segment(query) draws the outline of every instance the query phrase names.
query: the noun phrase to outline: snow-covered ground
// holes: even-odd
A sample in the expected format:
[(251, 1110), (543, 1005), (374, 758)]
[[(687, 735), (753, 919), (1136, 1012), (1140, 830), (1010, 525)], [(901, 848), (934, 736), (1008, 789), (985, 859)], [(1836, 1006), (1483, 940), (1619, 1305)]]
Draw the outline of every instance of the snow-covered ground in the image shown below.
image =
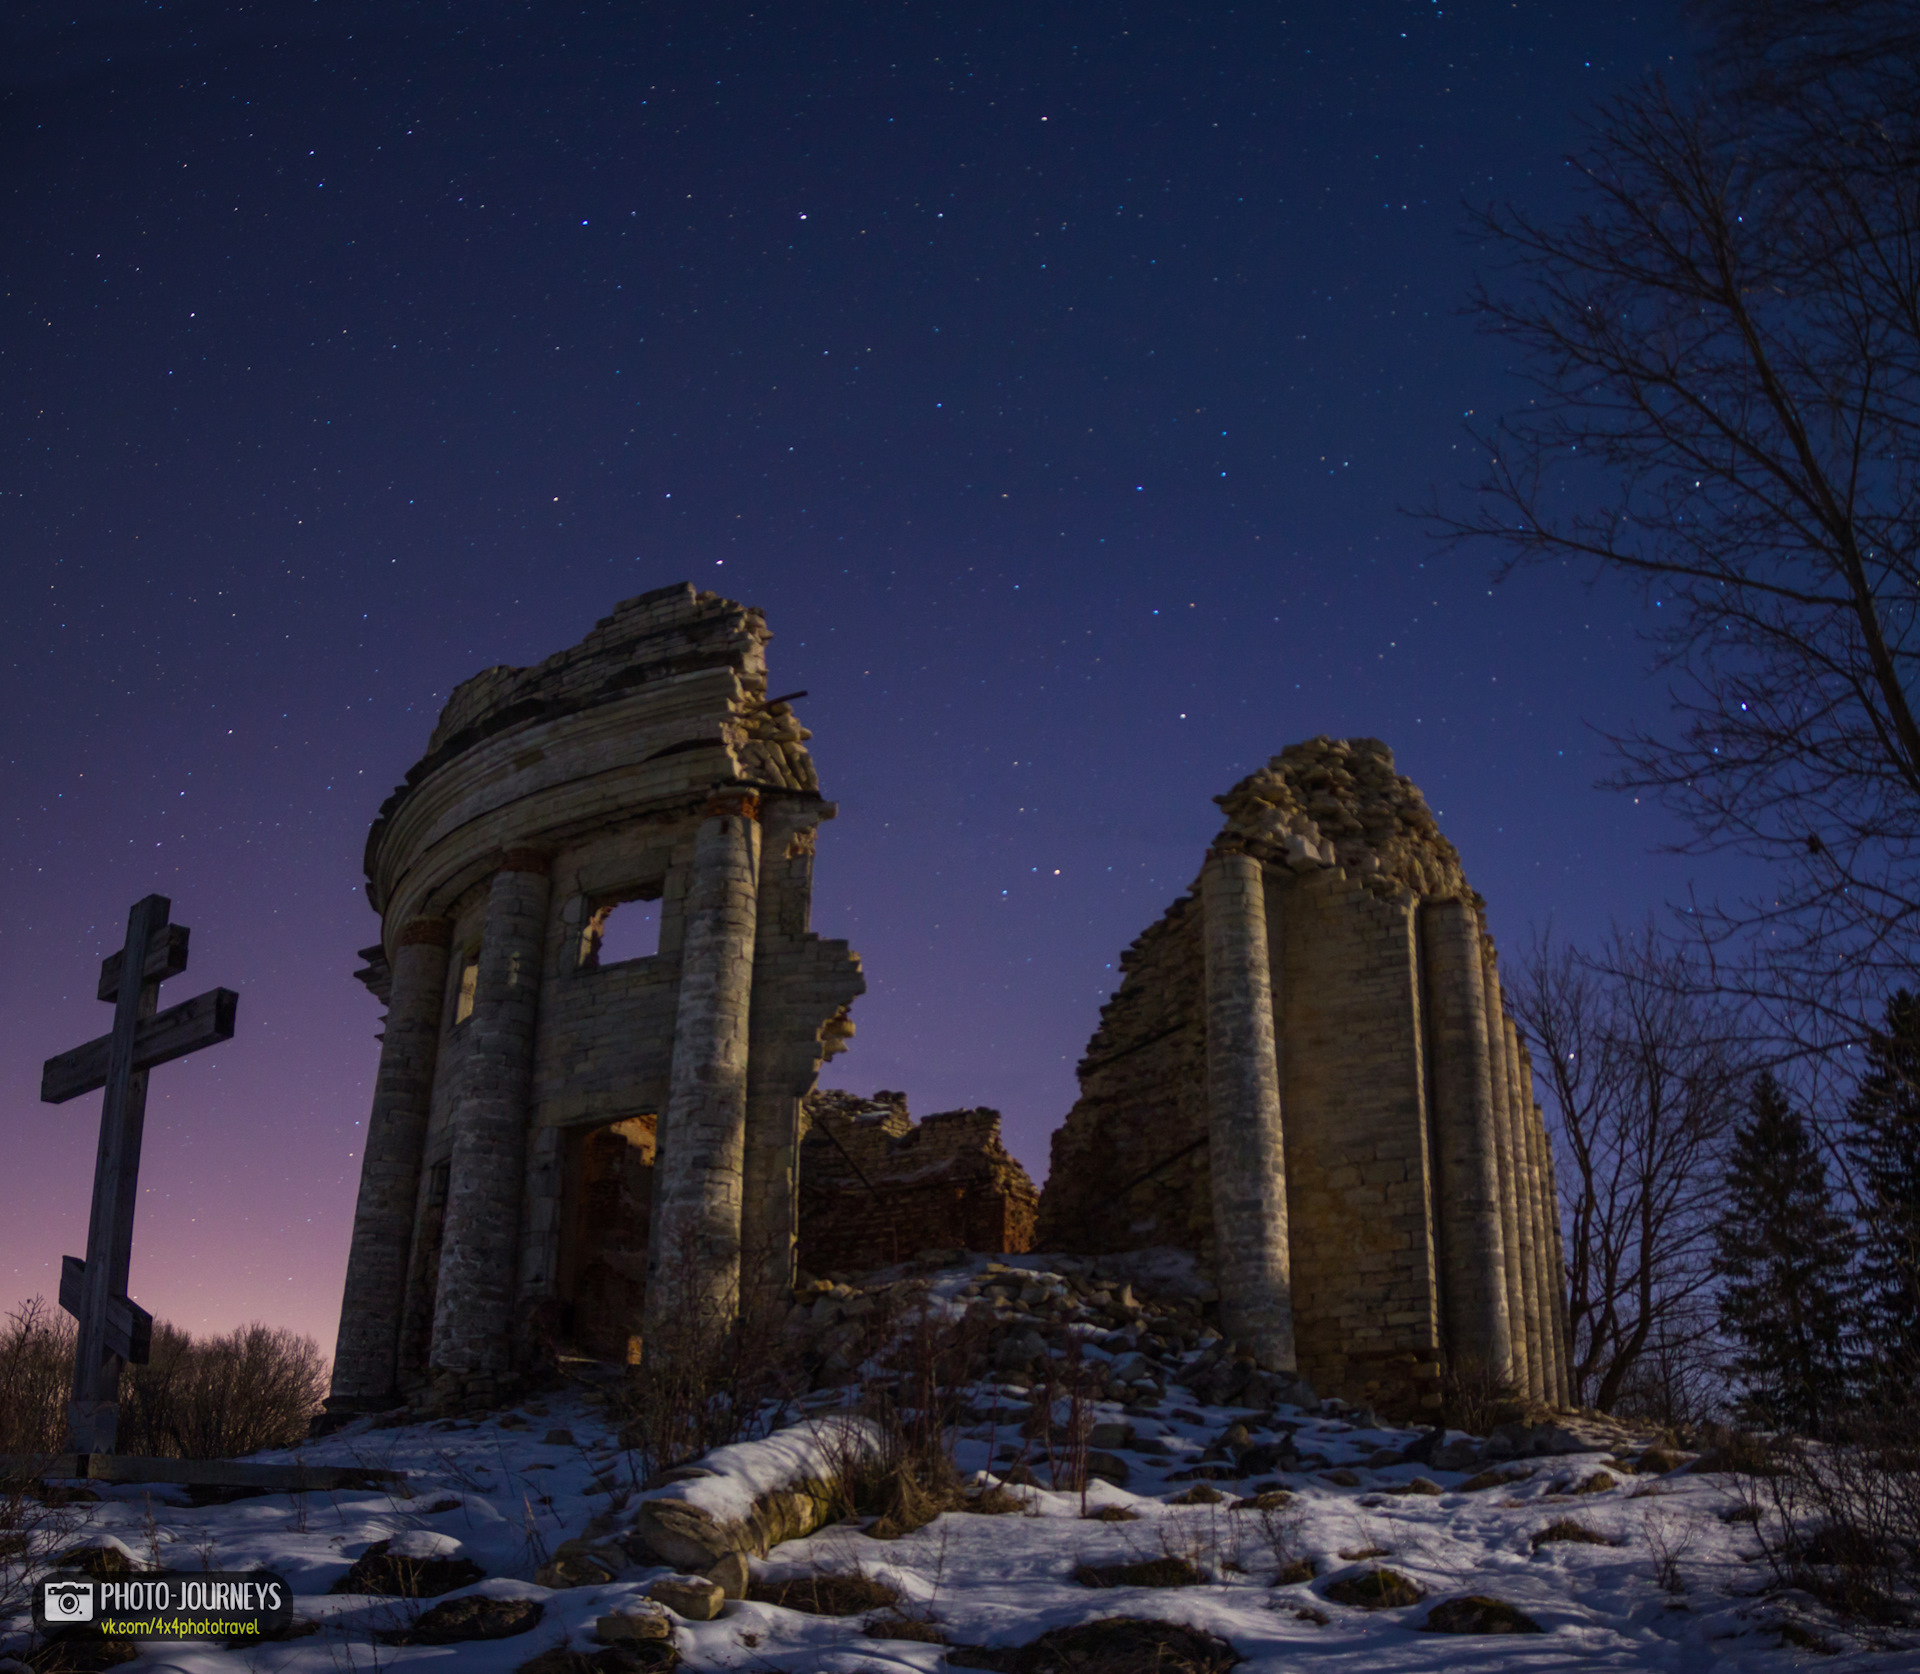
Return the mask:
[[(1738, 1502), (1726, 1476), (1622, 1474), (1600, 1452), (1524, 1460), (1507, 1468), (1525, 1479), (1465, 1493), (1469, 1472), (1370, 1462), (1417, 1439), (1414, 1432), (1355, 1428), (1342, 1417), (1283, 1408), (1264, 1414), (1198, 1405), (1175, 1385), (1152, 1410), (1101, 1405), (1093, 1421), (1133, 1426), (1125, 1489), (1096, 1481), (1082, 1494), (1021, 1485), (1013, 1514), (948, 1513), (903, 1539), (880, 1540), (847, 1523), (780, 1546), (753, 1568), (764, 1579), (856, 1570), (898, 1588), (903, 1613), (933, 1621), (952, 1645), (1023, 1645), (1047, 1629), (1116, 1615), (1162, 1619), (1198, 1626), (1231, 1642), (1247, 1674), (1311, 1667), (1334, 1671), (1451, 1670), (1920, 1670), (1920, 1648), (1871, 1648), (1834, 1636), (1835, 1656), (1780, 1643), (1782, 1611), (1829, 1634), (1815, 1612), (1760, 1594), (1767, 1575), (1750, 1528), (1726, 1518)], [(336, 1674), (348, 1669), (444, 1669), (505, 1674), (560, 1642), (594, 1653), (596, 1619), (636, 1604), (665, 1569), (629, 1568), (611, 1583), (550, 1591), (530, 1578), (563, 1539), (628, 1525), (637, 1482), (602, 1412), (585, 1396), (547, 1399), (490, 1420), (373, 1429), (363, 1422), (298, 1451), (305, 1462), (405, 1470), (412, 1495), (353, 1492), (263, 1496), (196, 1510), (181, 1489), (106, 1488), (100, 1504), (78, 1508), (90, 1536), (115, 1536), (141, 1561), (177, 1569), (274, 1569), (292, 1582), (298, 1617), (321, 1631), (237, 1653), (214, 1646), (150, 1645), (135, 1668), (230, 1674), (234, 1668)], [(714, 1621), (675, 1624), (686, 1667), (818, 1674), (943, 1669), (944, 1646), (865, 1636), (865, 1618), (821, 1618), (763, 1603), (736, 1600)], [(419, 1552), (466, 1556), (488, 1576), (465, 1593), (543, 1601), (539, 1626), (512, 1639), (441, 1646), (392, 1646), (376, 1639), (436, 1603), (328, 1593), (371, 1542), (406, 1535)], [(1295, 1450), (1324, 1456), (1327, 1467), (1215, 1484), (1217, 1503), (1188, 1503), (1196, 1460), (1238, 1422), (1256, 1445), (1290, 1434)], [(805, 1433), (730, 1448), (700, 1497), (742, 1507), (807, 1453)], [(1421, 1631), (1433, 1605), (1468, 1594), (1490, 1595), (1524, 1611), (1544, 1632), (1481, 1637)], [(1210, 1577), (1206, 1584), (1173, 1588), (1087, 1588), (1074, 1580), (1076, 1566), (1136, 1563), (1183, 1556)], [(1418, 1604), (1368, 1611), (1329, 1600), (1328, 1586), (1380, 1564), (1414, 1580), (1428, 1595)], [(983, 1416), (957, 1442), (961, 1469), (982, 1472), (1023, 1443), (1017, 1423)], [(1537, 1531), (1568, 1517), (1616, 1543), (1532, 1542)], [(975, 1403), (984, 1416), (1025, 1402), (1019, 1390), (981, 1388)], [(1237, 1498), (1280, 1486), (1291, 1500), (1266, 1512), (1232, 1508)], [(1276, 1586), (1277, 1569), (1306, 1558), (1315, 1579)], [(1615, 1486), (1574, 1493), (1604, 1467)], [(1442, 1491), (1403, 1491), (1419, 1477)], [(1119, 1507), (1134, 1520), (1098, 1520)]]

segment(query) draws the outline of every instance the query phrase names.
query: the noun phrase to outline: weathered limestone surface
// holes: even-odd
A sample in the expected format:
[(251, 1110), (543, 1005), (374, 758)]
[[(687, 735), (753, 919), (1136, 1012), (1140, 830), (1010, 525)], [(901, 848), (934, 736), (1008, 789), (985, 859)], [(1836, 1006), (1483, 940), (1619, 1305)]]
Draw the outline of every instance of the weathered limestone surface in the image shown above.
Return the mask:
[[(1316, 739), (1290, 748), (1219, 799), (1227, 820), (1210, 853), (1232, 852), (1249, 884), (1226, 894), (1207, 873), (1121, 956), (1122, 980), (1080, 1065), (1081, 1095), (1055, 1139), (1038, 1232), (1038, 1247), (1099, 1255), (1165, 1244), (1197, 1253), (1218, 1278), (1223, 1321), (1262, 1295), (1261, 1270), (1247, 1271), (1248, 1238), (1222, 1213), (1212, 1188), (1226, 1170), (1209, 1155), (1246, 1109), (1277, 1110), (1280, 1155), (1263, 1180), (1285, 1205), (1263, 1221), (1284, 1240), (1297, 1371), (1317, 1388), (1396, 1411), (1434, 1407), (1444, 1367), (1473, 1365), (1520, 1377), (1521, 1388), (1564, 1400), (1559, 1235), (1545, 1134), (1483, 946), (1484, 908), (1422, 798), (1377, 740)], [(1259, 1082), (1265, 1051), (1241, 1015), (1213, 1009), (1215, 950), (1255, 881), (1264, 897), (1271, 1052), (1278, 1098), (1270, 1104)]]
[(509, 1372), (510, 1319), (541, 957), (550, 891), (548, 855), (536, 849), (506, 853), (490, 881), (470, 1013), (462, 1022), (469, 1035), (450, 1098), (451, 1145), (429, 1364), (441, 1399), (492, 1398), (496, 1382)]
[(1504, 1124), (1507, 1103), (1495, 1100), (1495, 1078), (1505, 1070), (1493, 1060), (1481, 966), (1479, 921), (1470, 901), (1425, 902), (1419, 914), (1426, 954), (1426, 1023), (1434, 1061), (1433, 1118), (1438, 1187), (1436, 1212), (1444, 1318), (1450, 1340), (1491, 1344), (1501, 1375), (1507, 1371), (1512, 1352), (1503, 1260), (1505, 1233), (1497, 1124)]
[(748, 1030), (757, 919), (758, 804), (753, 796), (719, 795), (711, 801), (696, 835), (666, 1109), (660, 1128), (647, 1301), (648, 1324), (656, 1330), (675, 1317), (691, 1315), (721, 1328), (737, 1314), (747, 1091)]
[[(533, 667), (488, 669), (454, 692), (421, 760), (380, 810), (367, 843), (368, 896), (384, 927), (360, 977), (389, 1007), (329, 1408), (344, 1413), (403, 1400), (479, 1401), (556, 1352), (639, 1353), (649, 1280), (664, 1244), (697, 1248), (701, 1283), (729, 1306), (740, 1291), (742, 1246), (755, 1284), (787, 1284), (793, 1264), (798, 1103), (852, 1030), (846, 1010), (864, 987), (856, 955), (808, 928), (815, 828), (830, 817), (790, 704), (769, 699), (760, 612), (682, 584), (624, 602), (577, 645)], [(634, 901), (658, 902), (658, 949), (641, 957), (601, 962), (606, 915)], [(439, 949), (409, 939), (418, 923), (438, 924)]]
[(388, 1011), (368, 1128), (333, 1374), (334, 1391), (351, 1399), (378, 1399), (395, 1388), (395, 1357), (423, 1143), (429, 1114), (452, 927), (443, 919), (425, 919), (400, 930), (387, 999)]
[(1475, 971), (1483, 991), (1491, 1069), (1491, 1093), (1497, 1172), (1496, 1208), (1500, 1223), (1501, 1244), (1492, 1269), (1506, 1331), (1507, 1355), (1501, 1355), (1496, 1342), (1483, 1351), (1486, 1369), (1524, 1391), (1527, 1381), (1528, 1350), (1521, 1299), (1517, 1189), (1511, 1143), (1513, 1090), (1504, 1022), (1502, 994), (1493, 965), (1489, 939)]
[(1223, 1327), (1268, 1370), (1294, 1370), (1295, 1348), (1292, 1315), (1285, 1170), (1267, 905), (1260, 862), (1242, 852), (1223, 850), (1210, 855), (1202, 874), (1207, 1034), (1210, 1199), (1216, 1236)]
[(999, 1112), (983, 1108), (937, 1113), (914, 1123), (901, 1093), (880, 1092), (871, 1101), (846, 1092), (820, 1091), (803, 1100), (799, 1211), (799, 1265), (808, 1275), (857, 1274), (902, 1261), (932, 1248), (1018, 1254), (1032, 1248), (1040, 1196), (1025, 1170), (1001, 1144)]
[(1504, 1014), (1504, 994), (1490, 959), (1491, 986), (1502, 1015), (1501, 1052), (1507, 1091), (1503, 1127), (1504, 1151), (1509, 1160), (1502, 1174), (1511, 1178), (1512, 1221), (1516, 1245), (1509, 1257), (1509, 1305), (1513, 1315), (1515, 1341), (1521, 1347), (1513, 1362), (1515, 1386), (1536, 1400), (1545, 1400), (1548, 1394), (1544, 1365), (1547, 1354), (1538, 1304), (1534, 1225), (1538, 1207), (1533, 1187), (1531, 1158), (1526, 1133), (1533, 1112), (1530, 1088), (1523, 1083), (1518, 1034), (1512, 1019)]

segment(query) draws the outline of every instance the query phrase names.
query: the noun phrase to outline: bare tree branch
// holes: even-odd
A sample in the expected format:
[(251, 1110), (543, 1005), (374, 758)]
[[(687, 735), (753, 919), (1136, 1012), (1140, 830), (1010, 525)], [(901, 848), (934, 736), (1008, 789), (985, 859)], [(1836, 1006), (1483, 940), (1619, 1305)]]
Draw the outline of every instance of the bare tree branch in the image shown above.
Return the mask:
[(1551, 226), (1512, 208), (1488, 207), (1473, 222), (1504, 264), (1473, 298), (1488, 330), (1519, 353), (1533, 399), (1477, 436), (1488, 457), (1476, 504), (1464, 515), (1433, 514), (1445, 538), (1496, 543), (1503, 575), (1519, 564), (1567, 560), (1630, 578), (1647, 596), (1656, 666), (1669, 672), (1673, 727), (1618, 735), (1615, 787), (1653, 794), (1688, 824), (1687, 853), (1736, 852), (1770, 863), (1774, 891), (1691, 914), (1694, 937), (1716, 980), (1764, 1008), (1791, 1049), (1820, 1052), (1868, 1037), (1886, 993), (1911, 977), (1920, 949), (1920, 311), (1920, 28), (1911, 6), (1880, 0), (1717, 0), (1703, 8), (1714, 39), (1706, 94), (1683, 102), (1657, 82), (1603, 109), (1590, 150), (1573, 160), (1586, 205), (1570, 222)]
[(1703, 1306), (1712, 1283), (1712, 1231), (1722, 1195), (1721, 1148), (1737, 1116), (1745, 1063), (1738, 1020), (1730, 1009), (1700, 996), (1701, 978), (1649, 927), (1614, 933), (1597, 959), (1587, 960), (1543, 935), (1528, 951), (1508, 992), (1545, 1087), (1556, 1147), (1568, 1238), (1567, 1287), (1575, 1399), (1607, 1411), (1619, 1405), (1653, 1346), (1669, 1347), (1711, 1311)]

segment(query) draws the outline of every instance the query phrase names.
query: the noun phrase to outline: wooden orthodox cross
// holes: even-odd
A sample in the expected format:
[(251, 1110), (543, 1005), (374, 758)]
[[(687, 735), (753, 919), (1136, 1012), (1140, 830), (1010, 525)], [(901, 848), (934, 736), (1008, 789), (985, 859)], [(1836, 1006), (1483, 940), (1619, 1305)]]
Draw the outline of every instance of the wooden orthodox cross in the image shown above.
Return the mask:
[(79, 1320), (67, 1449), (80, 1455), (115, 1452), (118, 1383), (123, 1365), (147, 1363), (153, 1320), (126, 1296), (148, 1073), (152, 1067), (233, 1037), (238, 994), (217, 988), (164, 1012), (157, 1012), (158, 985), (186, 968), (189, 931), (169, 922), (170, 900), (153, 894), (132, 907), (124, 950), (103, 960), (97, 997), (116, 1005), (113, 1031), (44, 1063), (41, 1098), (56, 1104), (104, 1087), (86, 1259), (63, 1257), (58, 1301)]

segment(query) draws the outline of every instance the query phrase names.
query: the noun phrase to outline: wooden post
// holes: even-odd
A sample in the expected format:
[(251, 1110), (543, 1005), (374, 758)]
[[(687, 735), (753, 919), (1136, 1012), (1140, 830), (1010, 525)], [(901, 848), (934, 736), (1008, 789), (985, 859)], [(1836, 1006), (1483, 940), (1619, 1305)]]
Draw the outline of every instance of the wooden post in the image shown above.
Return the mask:
[(104, 1087), (86, 1259), (63, 1258), (59, 1303), (79, 1319), (67, 1446), (75, 1454), (113, 1453), (117, 1437), (117, 1393), (122, 1365), (145, 1363), (151, 1339), (151, 1317), (127, 1298), (148, 1073), (153, 1066), (232, 1037), (238, 995), (219, 988), (161, 1014), (156, 1011), (159, 984), (186, 966), (188, 931), (169, 923), (170, 901), (155, 894), (137, 903), (130, 912), (124, 950), (103, 963), (98, 996), (116, 1005), (113, 1032), (45, 1062), (41, 1099), (55, 1104)]

